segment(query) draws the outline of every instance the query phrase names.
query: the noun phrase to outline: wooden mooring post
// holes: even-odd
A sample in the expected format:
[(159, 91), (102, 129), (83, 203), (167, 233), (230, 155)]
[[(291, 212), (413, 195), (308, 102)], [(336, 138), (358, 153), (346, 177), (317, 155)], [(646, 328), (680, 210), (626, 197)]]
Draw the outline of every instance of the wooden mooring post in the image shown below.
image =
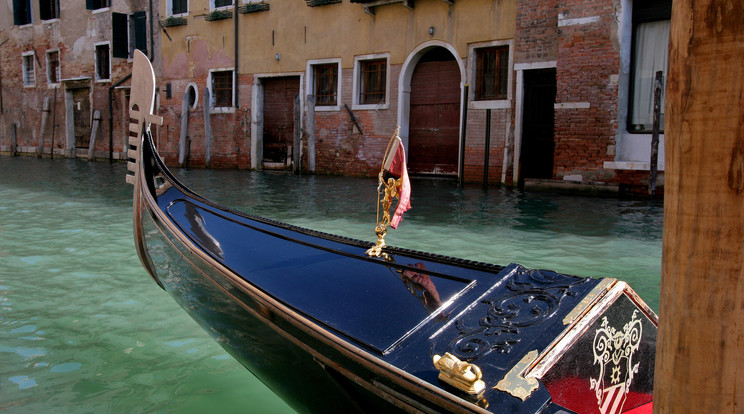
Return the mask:
[(211, 124), (210, 111), (211, 105), (209, 89), (205, 87), (203, 94), (204, 119), (205, 137), (205, 167), (208, 168), (211, 166), (211, 151), (212, 135)]
[(665, 148), (666, 154), (665, 193), (660, 315), (654, 394), (654, 413), (735, 413), (744, 411), (744, 67), (744, 2), (731, 0), (676, 0), (673, 2), (666, 97)]
[[(178, 167), (184, 167), (188, 162), (189, 151), (187, 150), (188, 130), (189, 106), (189, 90), (187, 89), (184, 93), (182, 99), (182, 104), (180, 122), (180, 133), (178, 159)], [(206, 108), (207, 112), (210, 108)]]
[(653, 114), (653, 126), (651, 146), (650, 171), (649, 192), (651, 198), (655, 196), (657, 176), (658, 174), (658, 154), (660, 127), (661, 103), (661, 94), (663, 86), (663, 71), (659, 71), (655, 73), (654, 90), (654, 101), (653, 105), (654, 109)]
[(41, 121), (37, 150), (37, 157), (40, 158), (43, 156), (44, 138), (48, 116), (51, 111), (50, 106), (50, 97), (44, 97)]

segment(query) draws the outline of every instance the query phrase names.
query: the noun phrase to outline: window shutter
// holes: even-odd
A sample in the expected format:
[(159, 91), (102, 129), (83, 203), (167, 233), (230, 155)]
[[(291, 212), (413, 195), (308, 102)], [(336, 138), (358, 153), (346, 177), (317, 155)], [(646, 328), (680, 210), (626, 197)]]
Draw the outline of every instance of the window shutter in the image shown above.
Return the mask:
[(127, 14), (112, 12), (112, 55), (116, 58), (123, 58), (125, 59), (129, 57), (128, 38), (128, 18)]
[(86, 0), (86, 9), (90, 10), (94, 10), (95, 9), (95, 5), (94, 0)]
[(134, 44), (135, 48), (141, 50), (145, 54), (147, 54), (147, 28), (146, 24), (147, 20), (146, 11), (138, 11), (133, 13), (134, 25)]

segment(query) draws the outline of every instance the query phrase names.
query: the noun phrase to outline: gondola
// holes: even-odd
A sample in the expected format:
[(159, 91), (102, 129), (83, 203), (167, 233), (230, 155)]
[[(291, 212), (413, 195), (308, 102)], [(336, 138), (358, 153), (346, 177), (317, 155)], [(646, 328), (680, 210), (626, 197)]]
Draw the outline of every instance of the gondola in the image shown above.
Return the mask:
[(155, 281), (223, 348), (298, 412), (467, 413), (588, 413), (651, 412), (657, 325), (657, 317), (626, 283), (613, 279), (583, 278), (516, 265), (498, 266), (365, 242), (314, 231), (228, 209), (195, 194), (173, 177), (158, 154), (148, 130), (152, 123), (162, 124), (162, 118), (153, 114), (155, 79), (149, 60), (135, 50), (130, 103), (130, 128), (127, 181), (134, 185), (133, 206), (135, 245), (142, 264)]

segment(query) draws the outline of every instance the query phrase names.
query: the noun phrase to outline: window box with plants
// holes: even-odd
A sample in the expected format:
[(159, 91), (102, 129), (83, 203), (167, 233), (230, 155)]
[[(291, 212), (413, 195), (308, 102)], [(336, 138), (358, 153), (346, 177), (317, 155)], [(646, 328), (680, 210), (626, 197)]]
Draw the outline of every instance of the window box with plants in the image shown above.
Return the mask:
[(178, 26), (187, 25), (187, 19), (183, 17), (178, 17), (170, 16), (160, 22), (162, 27), (171, 27)]
[(210, 21), (215, 21), (232, 18), (233, 14), (231, 10), (214, 10), (205, 16), (205, 20)]
[(262, 1), (263, 2), (257, 3), (247, 3), (239, 6), (238, 11), (239, 13), (244, 14), (257, 12), (266, 11), (270, 9), (269, 4)]

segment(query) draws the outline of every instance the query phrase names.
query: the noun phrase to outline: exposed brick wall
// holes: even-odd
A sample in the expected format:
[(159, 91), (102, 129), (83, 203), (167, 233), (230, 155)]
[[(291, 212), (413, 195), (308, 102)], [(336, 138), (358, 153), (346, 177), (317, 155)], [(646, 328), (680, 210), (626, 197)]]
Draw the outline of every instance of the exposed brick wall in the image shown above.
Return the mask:
[[(468, 111), (466, 144), (464, 160), (464, 180), (468, 182), (483, 182), (486, 140), (486, 118), (487, 110), (482, 109)], [(501, 181), (505, 141), (508, 132), (506, 126), (510, 126), (511, 110), (507, 109), (492, 109), (491, 112), (489, 157), (488, 183), (497, 183)]]
[[(53, 142), (55, 156), (66, 156), (67, 143), (66, 128), (68, 123), (66, 111), (73, 105), (66, 106), (66, 92), (73, 88), (88, 88), (87, 100), (90, 105), (90, 116), (91, 126), (94, 112), (99, 111), (101, 116), (94, 147), (94, 157), (108, 158), (110, 148), (117, 157), (126, 143), (126, 128), (127, 110), (122, 104), (121, 96), (129, 92), (118, 88), (114, 93), (111, 114), (109, 110), (109, 87), (131, 72), (131, 62), (126, 59), (111, 58), (110, 82), (95, 82), (94, 48), (96, 43), (110, 41), (111, 31), (111, 13), (106, 11), (94, 13), (85, 9), (85, 2), (61, 2), (61, 20), (41, 22), (35, 10), (31, 25), (21, 26), (10, 26), (0, 30), (5, 41), (0, 59), (0, 68), (2, 72), (2, 110), (0, 114), (0, 147), (8, 147), (12, 138), (11, 131), (16, 126), (17, 142), (22, 152), (36, 153), (40, 141), (43, 136), (44, 154), (50, 154)], [(47, 53), (51, 50), (59, 51), (60, 81), (57, 86), (49, 85), (47, 79)], [(35, 84), (31, 87), (24, 87), (22, 76), (22, 56), (23, 52), (34, 52)], [(51, 106), (45, 129), (41, 131), (44, 98), (49, 98)], [(113, 118), (113, 145), (110, 144), (110, 122)], [(136, 2), (125, 6), (143, 7), (144, 2)], [(90, 138), (91, 132), (89, 128), (85, 133), (86, 140)], [(120, 3), (117, 11), (126, 12)], [(7, 10), (13, 12), (9, 2)]]
[[(607, 149), (614, 147), (617, 113), (617, 81), (620, 65), (620, 56), (613, 39), (613, 30), (616, 30), (614, 3), (610, 0), (595, 1), (577, 0), (563, 0), (558, 2), (558, 10), (564, 23), (558, 29), (557, 86), (555, 121), (555, 146), (554, 175), (558, 178), (571, 174), (578, 173), (591, 180), (606, 181), (614, 175), (613, 171), (603, 169), (603, 161), (613, 161), (613, 153)], [(561, 108), (561, 104), (566, 105), (571, 109)]]
[(524, 63), (553, 61), (557, 59), (558, 47), (557, 34), (558, 28), (557, 24), (558, 14), (556, 0), (524, 0), (517, 2), (517, 15), (515, 41), (515, 51), (514, 58), (516, 63)]
[[(518, 70), (556, 65), (557, 88), (554, 131), (555, 145), (553, 179), (578, 174), (586, 181), (616, 182), (630, 189), (647, 187), (647, 172), (624, 171), (604, 169), (604, 162), (614, 161), (620, 59), (617, 29), (620, 0), (521, 0), (515, 2), (513, 63), (522, 67)], [(73, 57), (72, 42), (62, 40), (60, 25), (44, 24), (44, 35), (37, 29), (1, 29), (9, 38), (0, 57), (3, 81), (3, 110), (0, 114), (0, 146), (7, 147), (15, 124), (18, 145), (30, 151), (39, 143), (41, 112), (44, 97), (58, 96), (44, 134), (47, 151), (51, 146), (52, 132), (59, 155), (65, 147), (65, 84), (56, 90), (46, 86), (46, 50), (59, 49), (63, 79), (82, 77), (94, 78), (93, 50), (84, 58)], [(344, 105), (353, 106), (353, 68), (344, 67), (341, 74), (342, 86), (338, 111), (315, 111), (314, 126), (316, 173), (367, 176), (376, 176), (388, 141), (398, 121), (398, 86), (402, 63), (390, 66), (388, 106), (370, 110), (352, 109), (358, 129)], [(164, 126), (154, 128), (158, 148), (168, 164), (177, 165), (180, 134), (181, 101), (187, 82), (195, 82), (199, 91), (198, 107), (189, 113), (189, 142), (188, 165), (194, 167), (206, 166), (203, 97), (210, 65), (229, 67), (231, 58), (230, 53), (216, 52), (205, 59), (200, 53), (208, 47), (203, 40), (189, 40), (192, 55), (202, 56), (203, 60), (175, 61), (159, 75), (158, 113), (164, 117)], [(211, 168), (251, 168), (251, 135), (253, 74), (243, 74), (238, 78), (239, 97), (238, 108), (229, 113), (213, 113), (209, 115), (212, 131)], [(513, 107), (492, 110), (488, 173), (488, 182), (500, 182), (502, 172), (506, 168), (507, 183), (513, 176), (513, 166), (503, 166), (508, 137), (517, 121)], [(484, 170), (486, 110), (471, 104), (467, 114), (467, 132), (464, 156), (464, 180), (470, 182), (481, 182)], [(114, 58), (110, 83), (89, 81), (92, 114), (97, 109), (102, 115), (95, 146), (97, 156), (109, 151), (109, 86), (130, 72), (130, 61)], [(112, 106), (114, 152), (121, 151), (126, 141), (126, 90), (116, 89)], [(20, 69), (22, 51), (36, 51), (36, 87), (23, 89)], [(88, 16), (88, 24), (94, 26), (101, 35), (94, 42), (107, 40), (111, 30), (109, 13), (95, 13)], [(306, 128), (303, 132), (303, 170), (308, 164)], [(517, 105), (516, 80), (511, 86), (511, 103)], [(463, 49), (460, 57), (467, 66), (472, 61)], [(473, 83), (472, 68), (467, 68), (467, 82)], [(171, 84), (172, 97), (165, 96), (166, 84)], [(330, 56), (304, 56), (308, 59)], [(507, 39), (478, 39), (482, 41)]]

